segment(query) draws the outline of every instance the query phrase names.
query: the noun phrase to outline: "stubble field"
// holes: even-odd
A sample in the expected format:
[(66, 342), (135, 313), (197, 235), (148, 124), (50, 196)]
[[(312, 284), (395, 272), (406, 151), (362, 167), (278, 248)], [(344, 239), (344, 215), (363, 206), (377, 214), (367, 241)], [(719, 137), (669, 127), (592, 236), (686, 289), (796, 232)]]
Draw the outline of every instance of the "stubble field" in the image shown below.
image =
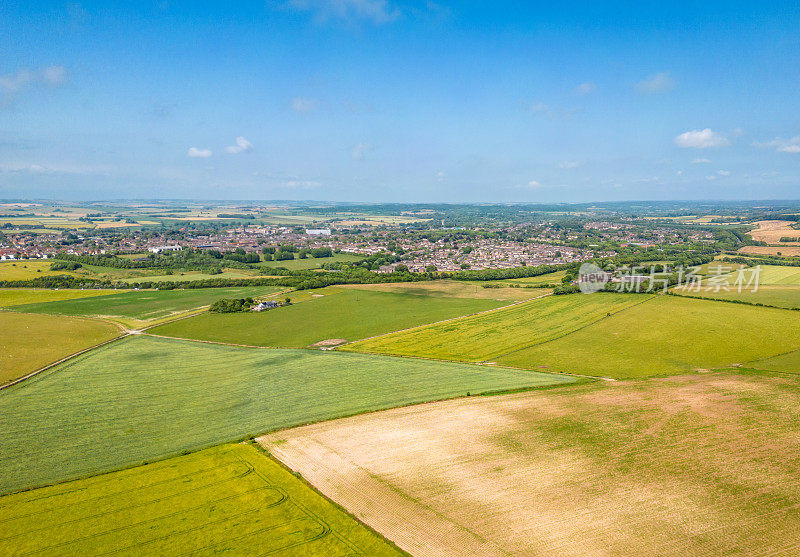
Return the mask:
[(795, 484), (800, 467), (800, 379), (790, 376), (719, 373), (611, 383), (603, 382), (521, 394), (453, 400), (353, 417), (269, 434), (259, 440), (274, 456), (301, 474), (325, 494), (404, 549), (423, 555), (634, 555), (793, 554), (800, 548), (800, 496)]

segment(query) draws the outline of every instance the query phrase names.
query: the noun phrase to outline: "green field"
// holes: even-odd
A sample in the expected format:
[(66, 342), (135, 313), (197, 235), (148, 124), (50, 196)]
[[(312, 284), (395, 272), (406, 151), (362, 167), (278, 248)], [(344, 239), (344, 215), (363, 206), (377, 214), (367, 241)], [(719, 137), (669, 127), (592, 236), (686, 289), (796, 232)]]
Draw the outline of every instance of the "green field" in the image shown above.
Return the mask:
[(292, 305), (258, 313), (215, 314), (207, 313), (158, 326), (150, 331), (154, 334), (174, 337), (259, 346), (284, 347), (304, 347), (317, 342), (330, 339), (355, 340), (405, 328), (500, 307), (509, 302), (484, 299), (457, 298), (338, 288), (325, 288), (310, 294), (292, 295), (294, 300), (307, 300)]
[(63, 274), (75, 276), (76, 273), (71, 271), (50, 271), (51, 260), (19, 260), (17, 261), (6, 261), (0, 262), (0, 280), (7, 280), (11, 281), (24, 280), (28, 280), (44, 276), (50, 276)]
[(731, 288), (727, 290), (721, 289), (717, 291), (716, 287), (702, 287), (699, 291), (682, 287), (672, 290), (677, 294), (685, 296), (698, 297), (747, 302), (753, 304), (760, 304), (791, 309), (800, 308), (800, 285), (783, 285), (769, 284), (767, 285), (760, 285), (756, 291), (749, 289), (742, 289), (741, 293), (737, 288)]
[(177, 455), (184, 450), (198, 449), (289, 426), (373, 410), (481, 392), (558, 384), (574, 381), (571, 377), (492, 367), (379, 356), (303, 350), (277, 350), (235, 347), (134, 335), (92, 351), (0, 393), (0, 494)]
[(650, 296), (638, 296), (623, 294), (604, 294), (600, 295), (572, 295), (550, 296), (486, 314), (428, 326), (350, 344), (344, 349), (366, 352), (437, 358), (465, 361), (488, 361), (514, 350), (556, 338), (604, 317), (609, 313), (614, 313), (647, 300)]
[(262, 267), (270, 267), (274, 268), (283, 267), (290, 270), (297, 270), (316, 269), (321, 268), (321, 264), (338, 262), (349, 263), (362, 260), (367, 256), (346, 254), (335, 254), (331, 257), (323, 258), (314, 258), (309, 256), (305, 259), (299, 259), (279, 261), (263, 261), (258, 265)]
[(346, 288), (419, 295), (423, 296), (446, 297), (477, 298), (516, 301), (520, 301), (542, 296), (551, 292), (551, 289), (533, 288), (520, 288), (512, 287), (506, 283), (495, 283), (498, 288), (484, 288), (485, 283), (447, 280), (428, 281), (397, 283), (357, 284), (345, 285)]
[(670, 374), (700, 369), (719, 368), (781, 353), (800, 347), (800, 313), (786, 310), (668, 296), (658, 296), (641, 305), (637, 305), (588, 327), (551, 342), (518, 351), (497, 359), (498, 363), (528, 368), (620, 378)]
[(153, 290), (131, 291), (106, 296), (13, 306), (14, 311), (60, 315), (74, 315), (120, 317), (143, 321), (156, 319), (209, 305), (220, 298), (241, 298), (268, 295), (281, 289), (277, 287), (263, 286), (265, 287), (239, 287), (175, 290)]
[[(176, 282), (219, 279), (251, 279), (257, 277), (256, 272), (252, 270), (234, 269), (223, 269), (222, 273), (218, 274), (211, 274), (199, 271), (176, 271), (171, 274), (158, 274), (129, 277), (118, 279), (124, 282), (132, 283), (141, 282)], [(263, 276), (258, 277), (263, 279)]]
[(504, 282), (532, 285), (547, 284), (561, 284), (562, 278), (566, 275), (566, 271), (563, 270), (532, 277), (527, 277), (516, 279), (508, 279)]
[(116, 293), (118, 291), (105, 289), (102, 290), (98, 289), (43, 289), (21, 288), (2, 288), (0, 291), (0, 307), (4, 307), (24, 304), (57, 301), (108, 295)]
[(310, 556), (397, 555), (401, 553), (318, 494), (287, 470), (252, 446), (239, 444), (222, 446), (140, 467), (0, 498), (0, 554), (97, 555), (116, 553), (143, 555), (208, 555), (222, 553), (261, 555), (278, 553)]
[(76, 352), (121, 335), (120, 329), (111, 323), (83, 318), (0, 312), (0, 384), (7, 383)]

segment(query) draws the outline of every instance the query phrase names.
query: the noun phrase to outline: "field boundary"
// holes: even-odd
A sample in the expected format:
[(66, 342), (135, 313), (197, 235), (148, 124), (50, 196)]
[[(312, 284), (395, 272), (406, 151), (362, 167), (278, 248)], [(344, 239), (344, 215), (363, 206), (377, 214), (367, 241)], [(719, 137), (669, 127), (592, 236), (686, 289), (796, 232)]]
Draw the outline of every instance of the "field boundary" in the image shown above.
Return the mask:
[(0, 385), (0, 391), (21, 383), (42, 373), (56, 366), (66, 362), (85, 353), (130, 336), (131, 332), (123, 331), (122, 334), (113, 338), (94, 345), (71, 354), (61, 359), (46, 365), (11, 382)]
[[(507, 305), (466, 315), (455, 317), (402, 329), (351, 341), (338, 346), (335, 349), (337, 350), (354, 343), (370, 340), (398, 333), (401, 333), (449, 322), (503, 310), (540, 299), (549, 296), (553, 296), (552, 292), (528, 299), (517, 301)], [(422, 358), (426, 359), (439, 360), (435, 358)], [(440, 360), (443, 361), (454, 361), (452, 360)]]

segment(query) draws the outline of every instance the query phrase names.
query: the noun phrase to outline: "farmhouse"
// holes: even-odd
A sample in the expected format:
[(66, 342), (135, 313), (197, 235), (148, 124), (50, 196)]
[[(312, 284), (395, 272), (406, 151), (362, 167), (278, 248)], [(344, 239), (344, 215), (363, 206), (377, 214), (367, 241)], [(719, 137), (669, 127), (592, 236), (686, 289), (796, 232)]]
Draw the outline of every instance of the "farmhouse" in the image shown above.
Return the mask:
[(277, 308), (279, 305), (277, 301), (272, 300), (270, 301), (263, 301), (257, 304), (250, 309), (253, 311), (260, 312), (269, 309)]

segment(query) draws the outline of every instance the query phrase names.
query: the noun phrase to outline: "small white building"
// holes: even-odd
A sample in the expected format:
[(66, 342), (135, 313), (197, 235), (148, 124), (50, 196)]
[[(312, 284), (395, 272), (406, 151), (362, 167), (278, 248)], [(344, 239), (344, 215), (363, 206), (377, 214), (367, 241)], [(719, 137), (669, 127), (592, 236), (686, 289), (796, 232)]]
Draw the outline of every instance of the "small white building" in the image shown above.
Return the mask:
[(149, 248), (149, 251), (155, 254), (158, 254), (164, 252), (173, 252), (182, 251), (182, 246), (178, 245), (166, 245), (164, 246), (158, 246)]
[(324, 229), (306, 229), (306, 234), (309, 235), (316, 235), (329, 236), (331, 235), (331, 231), (328, 227)]

